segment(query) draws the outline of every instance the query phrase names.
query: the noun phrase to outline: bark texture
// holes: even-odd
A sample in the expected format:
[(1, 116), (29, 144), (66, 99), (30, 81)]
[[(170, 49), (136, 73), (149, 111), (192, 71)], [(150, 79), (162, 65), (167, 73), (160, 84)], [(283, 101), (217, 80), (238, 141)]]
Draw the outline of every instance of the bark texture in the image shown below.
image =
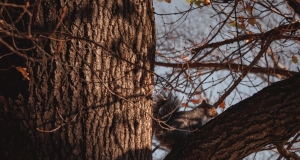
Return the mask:
[(188, 160), (193, 159), (207, 159), (212, 160), (219, 159), (234, 160), (241, 159), (250, 154), (256, 151), (260, 148), (272, 143), (280, 143), (287, 140), (300, 131), (300, 78), (300, 74), (288, 79), (273, 84), (267, 87), (255, 94), (251, 97), (242, 101), (226, 110), (226, 111), (209, 122), (183, 142), (179, 143), (177, 147), (174, 147), (167, 157), (165, 159), (169, 160), (178, 159), (184, 159)]
[[(37, 62), (27, 61), (22, 66), (28, 68), (30, 80), (24, 85), (20, 85), (13, 91), (14, 97), (2, 91), (0, 114), (0, 145), (5, 147), (0, 151), (0, 156), (6, 159), (151, 159), (151, 114), (153, 71), (155, 48), (155, 34), (153, 9), (151, 0), (141, 1), (119, 0), (115, 1), (107, 0), (82, 0), (72, 1), (44, 0), (39, 4), (37, 0), (30, 3), (35, 5), (28, 9), (33, 13), (34, 20), (28, 25), (29, 21), (23, 21), (24, 32), (28, 31), (28, 26), (32, 27), (32, 36), (39, 39), (33, 43), (33, 47), (26, 51), (26, 55), (41, 60)], [(17, 72), (13, 74), (21, 74)]]

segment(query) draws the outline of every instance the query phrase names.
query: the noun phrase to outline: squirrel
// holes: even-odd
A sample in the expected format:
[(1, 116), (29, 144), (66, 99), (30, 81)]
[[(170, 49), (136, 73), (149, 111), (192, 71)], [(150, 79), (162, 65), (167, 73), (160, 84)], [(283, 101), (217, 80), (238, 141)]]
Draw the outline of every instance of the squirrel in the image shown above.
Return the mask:
[(203, 125), (210, 119), (214, 117), (218, 114), (216, 110), (213, 106), (208, 104), (204, 99), (201, 104), (192, 110), (188, 111), (179, 111), (180, 105), (179, 107), (180, 102), (171, 92), (168, 96), (164, 95), (157, 96), (156, 103), (153, 109), (154, 118), (157, 118), (153, 123), (153, 133), (157, 140), (161, 142), (159, 146), (171, 150), (173, 145), (178, 142), (186, 138), (193, 131), (194, 131)]

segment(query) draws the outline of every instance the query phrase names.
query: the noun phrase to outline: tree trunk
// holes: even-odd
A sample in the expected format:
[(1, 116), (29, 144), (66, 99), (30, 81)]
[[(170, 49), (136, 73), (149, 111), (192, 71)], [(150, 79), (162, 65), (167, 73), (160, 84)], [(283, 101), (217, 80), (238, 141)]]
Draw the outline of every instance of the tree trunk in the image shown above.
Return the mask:
[[(31, 17), (24, 15), (22, 20), (15, 26), (25, 32), (24, 37), (28, 36), (33, 47), (23, 51), (25, 55), (35, 60), (29, 59), (21, 64), (8, 63), (6, 67), (21, 65), (27, 69), (30, 80), (23, 80), (13, 92), (1, 90), (0, 130), (1, 134), (0, 140), (1, 146), (5, 146), (0, 152), (0, 156), (8, 159), (151, 159), (151, 126), (153, 79), (153, 69), (155, 50), (155, 28), (152, 1), (148, 0), (140, 2), (127, 1), (95, 0), (63, 1), (45, 0), (41, 2), (38, 0), (27, 9), (32, 13)], [(11, 73), (5, 72), (0, 74), (5, 76), (19, 74), (18, 81), (23, 78), (19, 72), (15, 71)], [(0, 79), (1, 87), (12, 85), (12, 81)], [(13, 57), (5, 59), (12, 61)], [(13, 11), (12, 7), (7, 11)], [(20, 12), (16, 18), (21, 14), (22, 10)]]
[(165, 159), (169, 160), (178, 159), (184, 159), (189, 160), (194, 159), (198, 159), (202, 160), (207, 159), (212, 160), (219, 159), (234, 160), (241, 159), (263, 147), (271, 143), (275, 144), (287, 141), (287, 140), (300, 131), (300, 96), (300, 74), (286, 80), (275, 83), (267, 87), (255, 94), (251, 97), (242, 101), (226, 110), (226, 111), (209, 122), (188, 138), (183, 142), (178, 143), (177, 147), (173, 147), (173, 149)]

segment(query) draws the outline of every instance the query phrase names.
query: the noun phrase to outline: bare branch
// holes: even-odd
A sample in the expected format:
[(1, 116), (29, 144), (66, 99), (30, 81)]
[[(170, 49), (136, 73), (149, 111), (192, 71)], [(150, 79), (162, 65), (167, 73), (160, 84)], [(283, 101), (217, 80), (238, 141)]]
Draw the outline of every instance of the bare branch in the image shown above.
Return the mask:
[[(216, 69), (220, 69), (233, 71), (238, 72), (242, 71), (248, 66), (234, 63), (191, 63), (187, 64), (185, 63), (181, 64), (177, 63), (171, 63), (155, 62), (155, 65), (160, 66), (176, 68), (186, 68), (187, 66), (187, 65), (191, 68), (197, 68), (197, 67), (209, 69), (213, 68)], [(272, 68), (254, 67), (250, 69), (249, 73), (261, 73), (268, 74), (276, 76), (276, 74), (282, 75), (283, 76), (290, 77), (294, 75), (298, 74), (298, 72), (285, 70), (284, 69)]]
[(279, 153), (284, 157), (288, 159), (292, 158), (296, 160), (300, 160), (300, 157), (296, 154), (293, 152), (288, 151), (290, 150), (285, 149), (283, 143), (275, 143), (276, 146)]

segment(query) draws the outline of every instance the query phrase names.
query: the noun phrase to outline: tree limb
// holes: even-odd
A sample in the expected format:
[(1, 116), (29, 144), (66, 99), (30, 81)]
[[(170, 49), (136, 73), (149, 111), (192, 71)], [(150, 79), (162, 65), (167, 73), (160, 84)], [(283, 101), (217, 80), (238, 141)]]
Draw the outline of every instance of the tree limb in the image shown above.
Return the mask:
[[(177, 63), (169, 63), (159, 62), (155, 62), (155, 65), (158, 66), (170, 67), (177, 68), (186, 68), (187, 66), (187, 65), (191, 68), (195, 68), (197, 67), (202, 68), (209, 69), (213, 68), (221, 70), (227, 70), (237, 72), (239, 72), (243, 70), (248, 66), (234, 63), (192, 63), (188, 64), (184, 63), (183, 64)], [(251, 73), (261, 73), (271, 75), (275, 75), (277, 74), (288, 77), (291, 77), (297, 74), (298, 74), (298, 72), (292, 71), (276, 68), (268, 68), (258, 67), (254, 67), (248, 72)]]
[(285, 149), (283, 143), (275, 143), (276, 146), (278, 151), (281, 155), (287, 159), (288, 159), (292, 158), (296, 160), (300, 160), (300, 157), (296, 154), (293, 152), (288, 151), (290, 150)]
[(280, 141), (286, 141), (297, 133), (300, 129), (299, 120), (300, 122), (300, 74), (283, 81), (277, 82), (267, 87), (250, 97), (229, 108), (224, 112), (212, 120), (207, 123), (197, 131), (193, 133), (185, 140), (176, 144), (165, 159), (208, 159), (212, 160), (217, 159), (223, 159), (232, 160), (241, 159), (263, 147), (269, 144)]

